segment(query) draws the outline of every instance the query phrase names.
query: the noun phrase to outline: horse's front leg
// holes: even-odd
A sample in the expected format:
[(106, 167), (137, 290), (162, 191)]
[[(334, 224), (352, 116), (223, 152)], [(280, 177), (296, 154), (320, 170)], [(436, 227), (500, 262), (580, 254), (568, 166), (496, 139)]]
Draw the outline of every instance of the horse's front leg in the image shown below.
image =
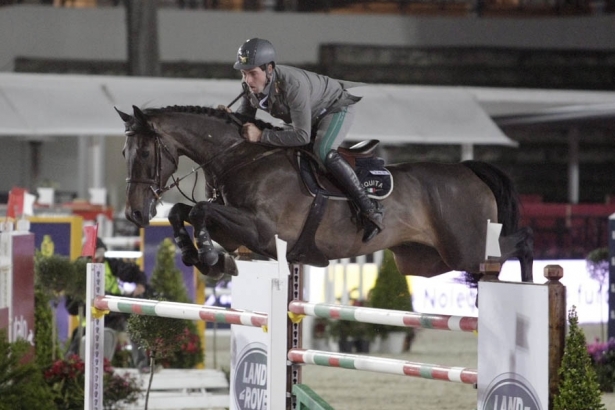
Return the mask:
[(192, 266), (199, 263), (198, 253), (186, 228), (184, 222), (189, 222), (189, 216), (192, 206), (180, 203), (173, 205), (169, 213), (168, 219), (172, 227), (176, 244), (180, 250), (182, 255), (182, 262), (187, 266)]
[(189, 219), (195, 229), (194, 234), (199, 252), (199, 260), (211, 266), (217, 262), (221, 254), (215, 250), (210, 232), (213, 232), (215, 240), (227, 249), (235, 249), (238, 245), (243, 245), (256, 252), (265, 255), (275, 255), (275, 250), (271, 251), (269, 239), (273, 238), (274, 230), (268, 228), (266, 221), (258, 221), (255, 215), (236, 208), (209, 202), (200, 202), (193, 207), (190, 213)]

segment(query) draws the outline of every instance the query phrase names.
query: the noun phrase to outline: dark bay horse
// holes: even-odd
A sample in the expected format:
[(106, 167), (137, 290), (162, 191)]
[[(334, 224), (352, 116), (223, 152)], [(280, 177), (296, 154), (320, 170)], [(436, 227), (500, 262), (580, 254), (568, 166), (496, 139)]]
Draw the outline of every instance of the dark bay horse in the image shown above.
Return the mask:
[[(125, 124), (126, 143), (123, 152), (128, 167), (126, 217), (140, 227), (146, 227), (154, 215), (159, 195), (168, 189), (167, 183), (177, 169), (179, 156), (186, 156), (201, 167), (206, 177), (209, 200), (190, 205), (179, 203), (172, 208), (169, 217), (184, 263), (195, 266), (204, 274), (218, 279), (224, 272), (237, 274), (234, 259), (225, 252), (218, 252), (213, 246), (212, 239), (230, 253), (242, 245), (259, 254), (272, 258), (276, 258), (275, 235), (286, 241), (290, 251), (297, 242), (313, 202), (297, 171), (296, 151), (245, 142), (240, 135), (241, 124), (249, 119), (214, 108), (176, 106), (142, 111), (134, 106), (132, 115), (118, 111)], [(487, 220), (504, 224), (500, 238), (501, 262), (515, 256), (520, 260), (522, 281), (532, 281), (533, 243), (531, 228), (518, 228), (519, 204), (513, 184), (505, 174), (488, 164), (476, 160), (453, 164), (431, 163), (405, 163), (386, 166), (394, 178), (395, 191), (382, 201), (385, 210), (384, 231), (368, 243), (364, 243), (352, 209), (347, 201), (329, 201), (315, 235), (316, 253), (329, 260), (353, 257), (388, 248), (394, 253), (397, 266), (402, 274), (429, 277), (453, 270), (479, 274), (479, 266), (485, 259)], [(322, 266), (322, 259), (308, 257), (302, 263)], [(193, 226), (196, 247), (183, 224), (187, 222)], [(259, 122), (260, 127), (271, 125)]]

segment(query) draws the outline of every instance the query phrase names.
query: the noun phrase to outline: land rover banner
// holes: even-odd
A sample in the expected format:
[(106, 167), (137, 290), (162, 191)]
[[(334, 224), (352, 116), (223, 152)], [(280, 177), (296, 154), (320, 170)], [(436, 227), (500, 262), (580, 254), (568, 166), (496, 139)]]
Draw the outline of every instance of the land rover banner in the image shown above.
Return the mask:
[[(500, 410), (504, 409), (527, 410), (548, 410), (548, 326), (548, 287), (539, 285), (516, 283), (492, 282), (479, 282), (478, 370), (478, 410)], [(481, 309), (480, 306), (489, 306), (489, 309)]]
[[(285, 407), (286, 339), (288, 268), (284, 260), (280, 265), (276, 262), (260, 261), (247, 262), (237, 261), (239, 276), (232, 280), (232, 308), (237, 309), (267, 313), (269, 318), (267, 328), (231, 325), (231, 365), (230, 382), (231, 410), (269, 410)], [(279, 355), (267, 362), (271, 350)], [(269, 397), (271, 390), (275, 397)], [(274, 378), (274, 384), (269, 382)]]

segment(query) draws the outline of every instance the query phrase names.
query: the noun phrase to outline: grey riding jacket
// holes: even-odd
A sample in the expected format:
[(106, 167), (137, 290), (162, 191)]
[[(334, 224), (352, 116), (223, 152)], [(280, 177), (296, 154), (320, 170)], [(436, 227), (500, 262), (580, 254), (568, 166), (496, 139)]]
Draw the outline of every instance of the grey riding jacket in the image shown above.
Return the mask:
[(325, 115), (337, 112), (342, 108), (358, 102), (361, 98), (350, 94), (345, 89), (360, 85), (360, 83), (348, 82), (330, 78), (326, 76), (293, 67), (281, 65), (276, 65), (270, 82), (265, 91), (265, 95), (259, 97), (264, 105), (253, 104), (247, 96), (242, 97), (240, 108), (236, 112), (254, 117), (258, 109), (263, 109), (275, 118), (282, 120), (290, 126), (282, 130), (265, 129), (262, 134), (261, 143), (277, 146), (301, 146), (309, 143), (312, 134), (312, 130)]

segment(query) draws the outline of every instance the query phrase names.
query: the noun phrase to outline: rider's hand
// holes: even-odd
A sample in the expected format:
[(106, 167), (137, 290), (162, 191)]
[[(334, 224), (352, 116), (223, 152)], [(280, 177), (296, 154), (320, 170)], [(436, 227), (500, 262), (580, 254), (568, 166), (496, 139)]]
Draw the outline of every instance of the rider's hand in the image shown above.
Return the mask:
[(232, 113), (232, 110), (228, 107), (224, 105), (221, 104), (217, 106), (217, 109), (222, 110), (224, 110), (229, 113)]
[(262, 141), (261, 140), (262, 134), (262, 130), (259, 129), (255, 124), (251, 123), (245, 123), (242, 128), (242, 136), (247, 140), (254, 143)]
[(145, 291), (145, 286), (141, 284), (137, 284), (132, 294), (132, 296), (136, 297), (142, 295)]

